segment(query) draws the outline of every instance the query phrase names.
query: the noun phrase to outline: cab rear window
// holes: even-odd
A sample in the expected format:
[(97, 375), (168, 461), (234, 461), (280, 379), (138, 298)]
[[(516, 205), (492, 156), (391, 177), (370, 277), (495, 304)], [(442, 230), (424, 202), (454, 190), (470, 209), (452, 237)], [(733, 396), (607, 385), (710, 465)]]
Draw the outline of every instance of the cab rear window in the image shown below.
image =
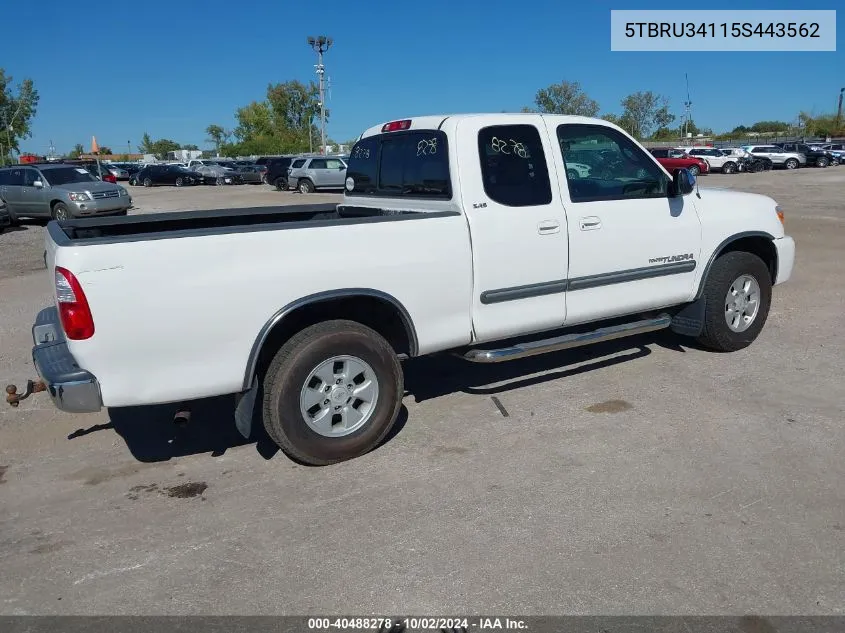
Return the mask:
[(450, 199), (452, 195), (449, 172), (447, 139), (444, 132), (436, 130), (413, 130), (415, 131), (390, 133), (364, 138), (356, 143), (350, 152), (345, 186), (347, 195)]

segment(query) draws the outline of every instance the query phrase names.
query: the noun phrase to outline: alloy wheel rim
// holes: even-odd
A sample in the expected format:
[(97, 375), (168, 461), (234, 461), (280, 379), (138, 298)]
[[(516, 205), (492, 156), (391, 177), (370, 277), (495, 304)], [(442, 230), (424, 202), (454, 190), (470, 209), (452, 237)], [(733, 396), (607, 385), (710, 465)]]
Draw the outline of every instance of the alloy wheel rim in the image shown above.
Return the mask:
[(321, 436), (335, 438), (347, 436), (364, 426), (371, 418), (374, 412), (379, 393), (379, 384), (375, 372), (367, 362), (357, 357), (348, 355), (338, 355), (321, 362), (308, 375), (301, 389), (300, 396), (300, 411), (302, 418), (309, 428)]
[(725, 316), (726, 322), (731, 331), (738, 333), (746, 331), (754, 322), (759, 314), (761, 294), (759, 283), (753, 276), (745, 274), (737, 278), (730, 286), (725, 298)]

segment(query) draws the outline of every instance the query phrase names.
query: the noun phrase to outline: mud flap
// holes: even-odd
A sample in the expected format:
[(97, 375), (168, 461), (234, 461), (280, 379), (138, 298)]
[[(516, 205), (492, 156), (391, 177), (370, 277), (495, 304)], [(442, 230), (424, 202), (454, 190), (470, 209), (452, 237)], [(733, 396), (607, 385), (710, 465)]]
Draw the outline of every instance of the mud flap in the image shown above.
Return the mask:
[(693, 302), (686, 305), (677, 313), (673, 317), (670, 326), (670, 330), (675, 333), (683, 336), (696, 337), (700, 336), (703, 330), (703, 326), (705, 310), (705, 301), (703, 297)]
[(235, 411), (235, 423), (238, 430), (245, 439), (250, 439), (252, 433), (253, 421), (255, 414), (255, 407), (259, 390), (259, 384), (257, 378), (254, 378), (252, 386), (249, 390), (238, 395)]

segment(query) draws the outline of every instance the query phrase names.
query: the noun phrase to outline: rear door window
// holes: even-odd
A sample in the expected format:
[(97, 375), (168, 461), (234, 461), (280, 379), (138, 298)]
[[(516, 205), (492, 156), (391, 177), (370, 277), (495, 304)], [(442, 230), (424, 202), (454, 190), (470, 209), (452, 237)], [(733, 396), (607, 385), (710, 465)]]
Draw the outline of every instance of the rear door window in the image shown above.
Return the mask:
[(346, 193), (351, 196), (358, 195), (421, 198), (451, 199), (452, 195), (449, 169), (447, 137), (444, 132), (437, 130), (412, 130), (414, 131), (387, 133), (362, 139), (356, 143), (351, 152), (347, 165)]
[(324, 159), (313, 159), (308, 167), (311, 169), (320, 169), (322, 170), (327, 168), (327, 161)]
[(551, 187), (546, 158), (543, 149), (540, 134), (534, 125), (512, 125), (491, 126), (480, 130), (478, 138), (479, 155), (485, 193), (497, 203), (512, 207), (536, 206), (549, 204), (552, 200)]

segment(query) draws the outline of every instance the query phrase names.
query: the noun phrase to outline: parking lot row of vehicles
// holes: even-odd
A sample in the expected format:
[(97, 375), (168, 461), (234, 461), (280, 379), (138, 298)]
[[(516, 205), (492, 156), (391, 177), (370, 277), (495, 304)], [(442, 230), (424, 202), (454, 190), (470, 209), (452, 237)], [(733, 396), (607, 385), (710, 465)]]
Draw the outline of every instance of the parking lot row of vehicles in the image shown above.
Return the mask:
[(712, 171), (719, 171), (723, 173), (754, 172), (780, 167), (791, 170), (806, 166), (812, 166), (822, 168), (841, 164), (845, 158), (845, 144), (823, 144), (791, 143), (776, 143), (768, 145), (749, 145), (733, 148), (695, 147), (653, 148), (649, 150), (666, 168), (687, 168), (695, 175), (706, 174)]

